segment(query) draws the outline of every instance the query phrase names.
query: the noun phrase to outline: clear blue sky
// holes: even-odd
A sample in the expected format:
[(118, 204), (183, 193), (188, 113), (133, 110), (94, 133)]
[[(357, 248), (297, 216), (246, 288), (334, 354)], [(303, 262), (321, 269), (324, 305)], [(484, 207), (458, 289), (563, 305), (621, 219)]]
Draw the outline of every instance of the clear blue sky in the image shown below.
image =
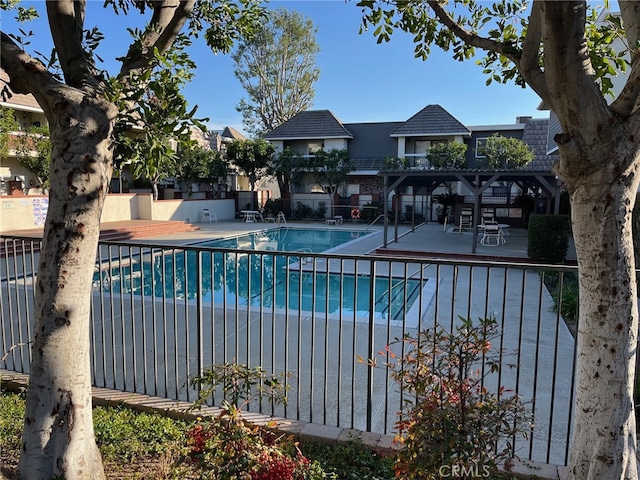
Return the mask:
[[(404, 121), (428, 104), (439, 104), (466, 125), (486, 125), (514, 123), (517, 116), (548, 117), (548, 112), (536, 110), (541, 100), (533, 91), (510, 84), (485, 86), (486, 77), (474, 60), (461, 63), (452, 59), (450, 54), (434, 48), (427, 62), (414, 58), (411, 37), (400, 32), (394, 34), (390, 43), (378, 45), (371, 32), (358, 33), (362, 15), (355, 1), (330, 0), (317, 1), (273, 1), (268, 7), (294, 9), (311, 19), (317, 28), (317, 41), (321, 50), (317, 58), (321, 76), (315, 87), (316, 93), (313, 109), (329, 109), (344, 123), (357, 122)], [(228, 125), (243, 131), (241, 116), (235, 108), (244, 93), (233, 73), (233, 62), (229, 56), (213, 54), (201, 38), (195, 41), (190, 52), (198, 67), (193, 81), (184, 90), (190, 104), (199, 106), (198, 116), (210, 118), (209, 129), (218, 129)], [(91, 1), (84, 28), (98, 26), (106, 37), (99, 50), (106, 70), (115, 74), (119, 65), (114, 59), (125, 54), (130, 38), (126, 26), (142, 27), (141, 18), (138, 14), (114, 16), (111, 10), (102, 10), (102, 0)], [(27, 26), (37, 34), (26, 48), (31, 54), (36, 49), (49, 53), (51, 46), (50, 34), (43, 18)], [(17, 24), (4, 12), (1, 27), (7, 33), (17, 33)], [(44, 17), (44, 1), (34, 3)]]

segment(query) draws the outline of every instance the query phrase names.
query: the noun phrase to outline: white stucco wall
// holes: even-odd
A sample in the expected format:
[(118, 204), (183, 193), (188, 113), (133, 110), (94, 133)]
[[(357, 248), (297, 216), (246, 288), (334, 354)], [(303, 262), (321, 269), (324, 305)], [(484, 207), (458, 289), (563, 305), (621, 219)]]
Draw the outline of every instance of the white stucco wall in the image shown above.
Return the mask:
[[(179, 200), (167, 200), (153, 202), (151, 195), (121, 194), (111, 194), (107, 196), (101, 218), (101, 222), (110, 222), (143, 219), (163, 221), (173, 220), (186, 221), (190, 223), (202, 223), (202, 209), (207, 208), (216, 215), (218, 220), (229, 220), (235, 218), (235, 199)], [(0, 232), (30, 229), (43, 228), (48, 205), (48, 196), (26, 196), (22, 197), (2, 196), (0, 200)]]
[(235, 203), (234, 199), (209, 199), (205, 200), (162, 200), (151, 203), (153, 220), (176, 220), (185, 221), (189, 223), (199, 223), (203, 222), (203, 217), (202, 212), (204, 208), (208, 208), (211, 214), (215, 214), (218, 220), (229, 220), (235, 218)]
[(329, 151), (335, 149), (341, 150), (342, 149), (347, 149), (347, 140), (345, 139), (325, 139), (324, 142), (324, 150), (328, 152)]

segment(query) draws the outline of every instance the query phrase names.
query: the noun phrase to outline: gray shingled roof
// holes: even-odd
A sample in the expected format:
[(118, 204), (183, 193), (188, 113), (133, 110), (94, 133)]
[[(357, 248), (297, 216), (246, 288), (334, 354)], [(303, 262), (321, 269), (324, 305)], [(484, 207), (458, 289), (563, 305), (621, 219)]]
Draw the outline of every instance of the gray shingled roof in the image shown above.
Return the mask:
[(300, 112), (289, 120), (266, 134), (264, 138), (268, 140), (312, 139), (343, 138), (352, 139), (353, 135), (347, 130), (339, 119), (329, 110), (312, 110)]
[(437, 105), (429, 105), (413, 116), (391, 133), (391, 137), (410, 136), (429, 136), (452, 135), (459, 135), (470, 136), (470, 130), (460, 122), (442, 107)]
[(549, 119), (531, 119), (526, 122), (523, 134), (522, 140), (533, 149), (535, 155), (534, 160), (527, 165), (523, 170), (534, 171), (551, 171), (551, 166), (559, 159), (557, 154), (547, 155), (547, 135), (549, 123)]

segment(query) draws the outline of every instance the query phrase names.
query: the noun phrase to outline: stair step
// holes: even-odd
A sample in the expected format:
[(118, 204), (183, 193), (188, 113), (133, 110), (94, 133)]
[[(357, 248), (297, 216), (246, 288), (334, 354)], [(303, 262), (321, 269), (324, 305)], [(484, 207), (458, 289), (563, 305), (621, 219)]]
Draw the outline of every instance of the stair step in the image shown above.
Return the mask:
[[(119, 222), (118, 226), (107, 224), (103, 225), (104, 229), (100, 233), (99, 241), (125, 241), (135, 239), (172, 234), (193, 232), (201, 229), (191, 224), (180, 221), (168, 221), (166, 222), (139, 223), (131, 222)], [(16, 242), (15, 246), (10, 244), (7, 252), (5, 252), (5, 243), (0, 240), (0, 257), (11, 256), (18, 254), (34, 252), (39, 252), (39, 242), (29, 243), (25, 242), (24, 249), (21, 242)], [(33, 238), (41, 238), (43, 232), (40, 232), (38, 237)], [(11, 236), (11, 231), (7, 233)]]

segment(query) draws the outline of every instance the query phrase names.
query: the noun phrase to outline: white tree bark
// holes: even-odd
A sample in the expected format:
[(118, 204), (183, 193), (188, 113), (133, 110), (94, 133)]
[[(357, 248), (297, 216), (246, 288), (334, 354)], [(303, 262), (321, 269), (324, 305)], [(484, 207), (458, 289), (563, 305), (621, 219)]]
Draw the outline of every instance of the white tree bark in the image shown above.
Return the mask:
[(112, 127), (117, 112), (115, 107), (100, 98), (92, 98), (72, 89), (62, 89), (62, 93), (52, 102), (57, 114), (56, 120), (64, 125), (54, 125), (51, 130), (52, 148), (51, 183), (49, 210), (45, 227), (36, 288), (34, 340), (32, 351), (33, 358), (28, 390), (23, 445), (19, 466), (19, 477), (25, 479), (40, 479), (63, 478), (67, 480), (105, 478), (100, 455), (95, 442), (92, 419), (90, 356), (90, 299), (93, 270), (99, 233), (99, 220), (112, 171), (112, 157), (110, 149)]
[(575, 407), (573, 443), (570, 459), (570, 478), (577, 480), (626, 479), (638, 479), (635, 451), (636, 426), (633, 405), (633, 392), (638, 323), (633, 247), (631, 236), (631, 215), (638, 183), (636, 167), (631, 177), (613, 178), (608, 182), (602, 172), (595, 172), (571, 194), (574, 237), (579, 258), (580, 282), (580, 311), (578, 324)]
[(545, 50), (544, 60), (547, 100), (559, 118), (564, 133), (555, 138), (560, 149), (560, 159), (555, 169), (571, 195), (573, 234), (576, 246), (579, 270), (580, 300), (577, 341), (576, 386), (572, 444), (569, 464), (571, 480), (637, 479), (635, 414), (633, 393), (638, 326), (637, 292), (632, 234), (632, 212), (639, 183), (640, 157), (640, 131), (637, 114), (630, 110), (624, 114), (616, 113), (607, 103), (593, 77), (593, 68), (585, 35), (586, 3), (581, 1), (547, 2), (537, 1), (544, 22), (541, 32)]

